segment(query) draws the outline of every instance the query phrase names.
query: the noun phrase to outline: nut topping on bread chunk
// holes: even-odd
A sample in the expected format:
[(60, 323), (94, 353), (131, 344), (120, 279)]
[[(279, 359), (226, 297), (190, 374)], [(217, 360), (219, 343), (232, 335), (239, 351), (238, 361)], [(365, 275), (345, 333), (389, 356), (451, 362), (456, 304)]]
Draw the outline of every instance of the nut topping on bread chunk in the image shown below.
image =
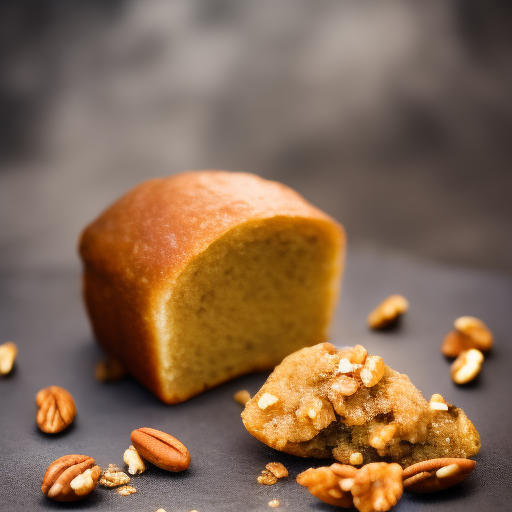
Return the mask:
[(165, 402), (176, 404), (230, 379), (248, 373), (272, 368), (297, 349), (324, 341), (338, 294), (344, 250), (344, 234), (341, 226), (286, 186), (248, 174), (211, 171), (186, 173), (143, 183), (118, 200), (84, 231), (79, 249), (84, 263), (84, 296), (96, 337), (107, 353)]
[[(284, 359), (269, 377), (263, 386), (246, 405), (242, 418), (247, 430), (258, 439), (272, 448), (303, 457), (333, 458), (344, 464), (350, 464), (354, 453), (361, 454), (364, 463), (386, 460), (396, 462), (405, 467), (423, 460), (444, 457), (466, 458), (477, 453), (481, 447), (478, 433), (463, 411), (449, 404), (444, 408), (432, 407), (410, 381), (408, 377), (393, 370), (386, 365), (381, 376), (380, 361), (375, 364), (375, 356), (367, 355), (365, 361), (360, 360), (366, 351), (360, 346), (339, 349), (328, 343), (300, 350)], [(259, 399), (268, 394), (278, 398), (274, 406), (264, 409), (258, 406)], [(362, 379), (367, 365), (374, 376), (366, 385)], [(357, 386), (346, 384), (350, 378)], [(352, 370), (347, 372), (349, 363)], [(340, 375), (340, 365), (344, 371)]]

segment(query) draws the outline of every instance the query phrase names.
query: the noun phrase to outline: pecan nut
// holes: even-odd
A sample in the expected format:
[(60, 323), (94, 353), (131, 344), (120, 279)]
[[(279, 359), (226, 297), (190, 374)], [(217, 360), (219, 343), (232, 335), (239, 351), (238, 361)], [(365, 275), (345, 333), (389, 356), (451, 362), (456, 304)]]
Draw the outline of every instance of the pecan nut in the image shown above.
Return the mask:
[(39, 391), (36, 397), (36, 404), (39, 408), (36, 419), (39, 429), (46, 433), (56, 433), (60, 432), (69, 426), (73, 421), (76, 415), (76, 407), (72, 395), (66, 390), (57, 386), (50, 386)]
[(172, 436), (164, 432), (150, 428), (140, 428), (132, 432), (131, 439), (133, 445), (142, 458), (159, 467), (165, 470), (176, 472), (187, 469), (190, 463), (190, 454), (187, 448), (178, 440)]
[(406, 468), (403, 473), (403, 482), (404, 490), (415, 493), (426, 493), (443, 490), (457, 484), (463, 480), (472, 472), (476, 465), (476, 461), (460, 458), (439, 458), (420, 462)]
[(43, 478), (41, 489), (44, 495), (56, 501), (76, 501), (84, 498), (93, 491), (101, 472), (100, 466), (95, 465), (94, 459), (84, 455), (72, 454), (61, 457), (53, 462), (48, 468)]

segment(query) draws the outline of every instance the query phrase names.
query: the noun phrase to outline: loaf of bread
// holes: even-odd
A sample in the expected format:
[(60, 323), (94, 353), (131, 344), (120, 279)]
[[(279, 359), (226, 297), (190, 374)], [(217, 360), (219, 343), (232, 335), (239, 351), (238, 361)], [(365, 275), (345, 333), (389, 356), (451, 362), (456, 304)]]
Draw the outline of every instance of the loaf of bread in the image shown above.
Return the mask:
[(286, 356), (300, 348), (324, 342), (339, 290), (345, 242), (342, 227), (286, 186), (245, 173), (201, 170), (143, 182), (118, 200), (85, 229), (80, 240), (80, 252), (84, 266), (83, 286), (86, 305), (96, 338), (109, 356), (116, 359), (137, 379), (166, 403), (179, 403), (225, 381), (247, 373), (272, 368)]

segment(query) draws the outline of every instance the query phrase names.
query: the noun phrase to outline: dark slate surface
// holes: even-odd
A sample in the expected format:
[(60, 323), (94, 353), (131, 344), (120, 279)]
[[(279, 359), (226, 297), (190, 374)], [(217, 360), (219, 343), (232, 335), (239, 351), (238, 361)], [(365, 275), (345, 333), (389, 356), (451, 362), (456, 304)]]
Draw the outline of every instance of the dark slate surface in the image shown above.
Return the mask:
[[(0, 340), (15, 340), (20, 350), (14, 374), (0, 380), (0, 511), (80, 510), (153, 512), (160, 506), (171, 512), (187, 512), (194, 508), (202, 512), (267, 511), (269, 499), (279, 498), (282, 510), (291, 512), (337, 510), (316, 500), (294, 481), (299, 472), (322, 461), (300, 459), (271, 450), (247, 434), (240, 420), (241, 406), (231, 399), (234, 392), (244, 387), (254, 394), (267, 375), (257, 374), (238, 379), (178, 406), (165, 406), (131, 378), (107, 385), (96, 382), (93, 376), (94, 363), (102, 356), (91, 335), (80, 297), (79, 275), (72, 272), (38, 272), (0, 276)], [(362, 343), (371, 352), (381, 355), (391, 367), (407, 374), (427, 398), (435, 391), (465, 410), (481, 434), (483, 445), (474, 474), (453, 490), (425, 496), (405, 495), (394, 511), (456, 511), (508, 510), (512, 501), (511, 485), (512, 369), (512, 280), (505, 276), (431, 264), (401, 256), (368, 252), (351, 253), (348, 260), (341, 304), (334, 324), (332, 341), (339, 345)], [(169, 432), (184, 442), (192, 454), (191, 468), (182, 474), (171, 474), (152, 467), (145, 474), (132, 480), (139, 493), (123, 498), (114, 491), (99, 489), (88, 499), (74, 504), (58, 504), (44, 498), (39, 488), (46, 468), (55, 458), (72, 452), (90, 455), (103, 467), (112, 461), (120, 465), (132, 430), (146, 425)], [(456, 387), (449, 378), (449, 364), (438, 351), (442, 339), (457, 316), (469, 313), (483, 318), (495, 333), (496, 345), (476, 383), (464, 388)], [(43, 435), (35, 426), (35, 393), (47, 385), (61, 385), (73, 394), (79, 412), (74, 426), (58, 436)], [(412, 307), (398, 329), (379, 333), (370, 332), (365, 325), (366, 315), (382, 298), (397, 292), (407, 295)], [(291, 477), (271, 487), (257, 485), (256, 478), (267, 462), (279, 461), (289, 468)]]

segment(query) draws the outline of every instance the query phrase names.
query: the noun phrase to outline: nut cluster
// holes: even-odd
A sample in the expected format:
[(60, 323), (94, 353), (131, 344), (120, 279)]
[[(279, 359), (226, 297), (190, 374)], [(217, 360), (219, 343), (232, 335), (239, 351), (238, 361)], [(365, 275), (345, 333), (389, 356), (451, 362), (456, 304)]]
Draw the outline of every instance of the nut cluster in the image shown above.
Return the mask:
[(352, 466), (335, 463), (329, 467), (311, 468), (300, 474), (297, 478), (298, 483), (306, 487), (312, 494), (328, 504), (347, 508), (354, 506), (361, 512), (369, 512), (373, 510), (386, 511), (396, 504), (402, 493), (402, 468), (396, 463), (389, 464), (382, 462), (368, 464), (357, 470)]
[(380, 329), (385, 327), (396, 321), (398, 317), (404, 314), (409, 309), (409, 303), (406, 298), (401, 295), (392, 295), (386, 299), (380, 304), (369, 315), (367, 321), (370, 328), (375, 329)]
[(7, 375), (11, 372), (14, 363), (17, 355), (17, 349), (16, 344), (10, 341), (0, 345), (0, 376)]

